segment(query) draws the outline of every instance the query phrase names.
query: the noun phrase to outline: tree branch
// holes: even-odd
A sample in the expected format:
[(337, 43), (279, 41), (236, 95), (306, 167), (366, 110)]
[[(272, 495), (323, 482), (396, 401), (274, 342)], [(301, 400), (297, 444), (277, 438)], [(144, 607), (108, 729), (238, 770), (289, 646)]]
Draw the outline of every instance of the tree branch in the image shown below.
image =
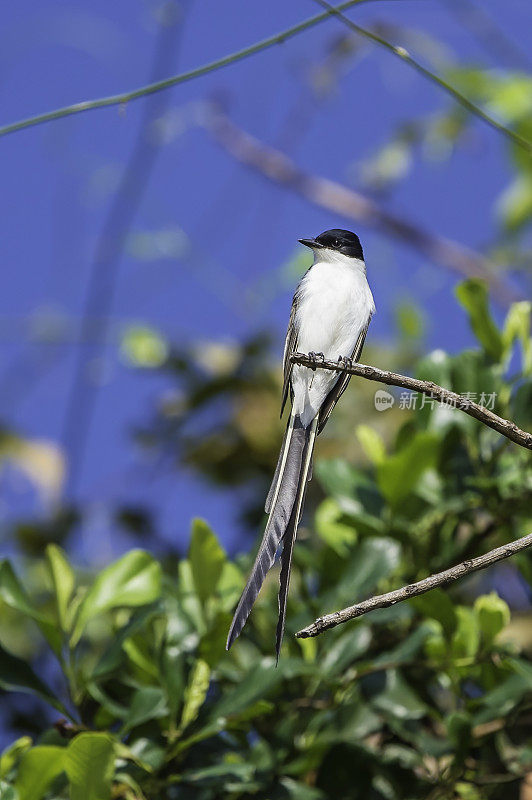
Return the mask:
[(501, 417), (483, 406), (468, 399), (459, 394), (438, 385), (431, 381), (425, 381), (363, 364), (355, 363), (349, 366), (334, 362), (314, 359), (300, 353), (295, 353), (290, 359), (292, 363), (310, 367), (323, 369), (351, 374), (388, 385), (393, 385), (419, 392), (452, 408), (456, 408), (495, 430), (513, 442), (527, 449), (532, 450), (532, 434), (519, 428), (514, 422)]
[(269, 146), (237, 127), (217, 105), (212, 104), (202, 119), (202, 124), (211, 132), (226, 151), (239, 161), (274, 183), (286, 187), (319, 207), (361, 224), (374, 227), (390, 238), (401, 240), (426, 256), (433, 262), (466, 277), (481, 277), (488, 283), (493, 291), (494, 298), (507, 305), (516, 299), (516, 291), (494, 273), (495, 265), (481, 255), (454, 241), (425, 231), (410, 221), (383, 210), (374, 200), (339, 183), (303, 171), (284, 153)]
[[(333, 12), (327, 10), (298, 24), (247, 47), (191, 70), (138, 88), (133, 90), (110, 96), (77, 103), (34, 116), (0, 127), (0, 137), (19, 130), (48, 122), (57, 119), (99, 108), (120, 105), (147, 95), (153, 94), (202, 76), (249, 57), (257, 53), (282, 43), (329, 18)], [(337, 6), (336, 10), (344, 10), (368, 0), (347, 0)]]
[(147, 95), (159, 92), (222, 68), (283, 42), (323, 21), (332, 15), (336, 16), (355, 32), (380, 45), (407, 63), (419, 73), (450, 95), (471, 113), (511, 140), (520, 147), (528, 152), (532, 152), (532, 143), (493, 118), (459, 91), (415, 60), (404, 48), (393, 45), (375, 33), (358, 26), (340, 12), (368, 0), (349, 0), (335, 7), (321, 0), (316, 0), (326, 11), (275, 35), (209, 63), (186, 72), (127, 92), (97, 99), (77, 103), (37, 115), (0, 127), (0, 137), (16, 131), (68, 116), (99, 108), (120, 105)]
[(407, 64), (428, 80), (443, 90), (470, 113), (476, 116), (488, 125), (512, 141), (527, 152), (532, 153), (532, 143), (488, 114), (464, 95), (436, 74), (432, 72), (413, 58), (405, 48), (393, 45), (377, 33), (361, 27), (344, 15), (340, 9), (332, 7), (326, 0), (314, 0), (317, 4), (326, 9), (351, 30), (387, 50)]
[(375, 609), (388, 607), (397, 603), (422, 594), (434, 588), (448, 584), (476, 571), (483, 569), (524, 550), (532, 545), (532, 532), (520, 539), (492, 550), (484, 555), (463, 562), (442, 572), (437, 573), (417, 582), (385, 594), (372, 597), (360, 603), (319, 618), (312, 624), (296, 633), (296, 638), (305, 638), (314, 637), (331, 628), (350, 620), (361, 616)]

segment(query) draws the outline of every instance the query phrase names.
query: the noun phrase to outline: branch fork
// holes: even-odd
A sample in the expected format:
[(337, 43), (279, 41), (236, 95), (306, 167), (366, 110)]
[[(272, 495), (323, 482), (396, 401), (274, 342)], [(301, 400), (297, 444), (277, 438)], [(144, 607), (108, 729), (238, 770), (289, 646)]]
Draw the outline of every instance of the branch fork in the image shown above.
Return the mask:
[[(351, 374), (388, 385), (393, 385), (420, 392), (455, 408), (467, 414), (500, 433), (513, 442), (532, 451), (532, 434), (519, 428), (513, 421), (504, 419), (486, 408), (430, 381), (424, 381), (359, 363), (350, 363), (345, 358), (335, 362), (317, 358), (320, 354), (306, 354), (296, 353), (290, 357), (292, 363), (310, 367)], [(315, 637), (329, 629), (379, 608), (385, 608), (429, 591), (433, 588), (446, 585), (474, 572), (483, 569), (524, 550), (532, 546), (532, 532), (515, 541), (494, 549), (481, 556), (464, 561), (448, 569), (388, 593), (372, 597), (359, 603), (319, 618), (310, 625), (296, 633), (297, 638)]]

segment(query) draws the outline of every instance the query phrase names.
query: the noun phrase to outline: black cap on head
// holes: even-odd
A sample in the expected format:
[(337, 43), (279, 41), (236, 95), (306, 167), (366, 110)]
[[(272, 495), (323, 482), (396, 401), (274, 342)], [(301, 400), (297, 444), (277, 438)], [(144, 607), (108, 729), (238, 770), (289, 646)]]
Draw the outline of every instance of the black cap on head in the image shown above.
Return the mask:
[(331, 249), (350, 257), (363, 260), (363, 251), (358, 236), (352, 232), (341, 229), (331, 229), (322, 233), (314, 239), (307, 239), (299, 240), (301, 243), (314, 249), (325, 248)]

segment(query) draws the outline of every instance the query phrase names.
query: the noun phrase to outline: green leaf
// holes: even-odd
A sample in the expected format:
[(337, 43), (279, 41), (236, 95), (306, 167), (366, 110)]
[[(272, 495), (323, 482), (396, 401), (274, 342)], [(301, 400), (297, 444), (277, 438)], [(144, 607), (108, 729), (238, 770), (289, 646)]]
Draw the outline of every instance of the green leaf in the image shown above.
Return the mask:
[(353, 526), (340, 521), (343, 515), (342, 511), (334, 498), (326, 497), (318, 507), (315, 514), (315, 523), (316, 531), (324, 542), (342, 558), (347, 556), (357, 537), (356, 531)]
[(399, 135), (390, 141), (386, 142), (375, 154), (364, 161), (361, 171), (362, 182), (373, 190), (381, 191), (388, 188), (390, 184), (395, 183), (406, 176), (412, 163), (412, 142), (407, 137)]
[(374, 480), (360, 469), (356, 469), (344, 459), (318, 460), (315, 472), (326, 493), (331, 495), (336, 501), (343, 514), (348, 515), (351, 523), (356, 529), (357, 533), (364, 534), (378, 535), (383, 533), (385, 527), (381, 518), (384, 502)]
[(532, 341), (531, 334), (532, 304), (528, 301), (520, 301), (512, 304), (507, 314), (503, 329), (502, 336), (505, 357), (509, 357), (515, 339), (520, 342), (522, 350), (522, 369), (524, 373), (530, 373), (532, 370)]
[(346, 602), (352, 602), (372, 591), (382, 579), (388, 576), (397, 566), (399, 562), (401, 551), (400, 547), (396, 541), (383, 537), (376, 537), (371, 539), (365, 539), (358, 547), (354, 548), (351, 558), (347, 563), (344, 571), (332, 590), (327, 593), (323, 601), (325, 608), (342, 605)]
[(138, 763), (143, 764), (142, 768), (148, 771), (157, 771), (163, 765), (165, 758), (165, 748), (150, 738), (139, 737), (135, 739), (131, 744), (129, 750)]
[(474, 784), (463, 781), (458, 781), (454, 787), (457, 797), (461, 800), (484, 800), (480, 790)]
[(33, 604), (13, 570), (9, 561), (4, 560), (0, 562), (0, 598), (9, 606), (35, 621), (55, 653), (60, 653), (62, 641), (61, 633), (53, 619), (40, 612)]
[(201, 640), (198, 652), (199, 657), (207, 663), (212, 670), (226, 654), (226, 648), (227, 632), (229, 629), (233, 615), (231, 612), (220, 611), (213, 614), (211, 623), (208, 630)]
[(0, 645), (0, 686), (7, 691), (21, 692), (33, 694), (37, 695), (62, 713), (68, 715), (62, 703), (52, 692), (40, 678), (35, 674), (30, 665), (21, 659), (10, 653)]
[(168, 708), (164, 692), (158, 687), (152, 687), (148, 686), (138, 689), (135, 693), (130, 704), (128, 714), (124, 722), (123, 728), (123, 732), (130, 730), (139, 725), (151, 719), (155, 719), (165, 717), (168, 713)]
[(356, 429), (356, 433), (364, 452), (368, 458), (373, 464), (378, 465), (384, 461), (386, 456), (386, 451), (383, 439), (374, 428), (363, 424), (359, 424)]
[(152, 679), (157, 680), (159, 673), (156, 665), (152, 659), (151, 653), (146, 652), (142, 639), (136, 639), (129, 637), (123, 643), (123, 649), (132, 663)]
[(118, 670), (126, 661), (123, 645), (126, 640), (147, 626), (150, 621), (161, 612), (158, 603), (153, 604), (140, 609), (132, 614), (127, 624), (120, 627), (106, 650), (102, 654), (100, 659), (92, 670), (92, 679), (100, 678), (111, 672)]
[(468, 279), (457, 286), (455, 292), (459, 301), (468, 313), (470, 325), (478, 341), (493, 360), (499, 361), (503, 354), (503, 342), (498, 329), (490, 314), (488, 298), (488, 290), (486, 284), (478, 279)]
[(523, 428), (529, 430), (532, 426), (532, 380), (527, 380), (522, 383), (512, 395), (510, 402), (511, 412), (510, 418)]
[(510, 623), (510, 611), (507, 604), (493, 591), (488, 595), (480, 596), (475, 600), (474, 607), (474, 612), (477, 618), (483, 643), (487, 647), (491, 646), (497, 635)]
[(242, 591), (243, 581), (243, 577), (239, 568), (232, 561), (226, 561), (217, 584), (217, 599), (222, 610), (232, 614), (234, 610), (235, 605), (239, 598)]
[(185, 684), (185, 675), (186, 653), (177, 645), (168, 641), (164, 641), (162, 648), (159, 669), (173, 726), (176, 727), (177, 714), (183, 700)]
[(421, 339), (423, 335), (426, 326), (424, 316), (420, 308), (412, 302), (407, 300), (399, 303), (395, 309), (396, 326), (402, 339), (410, 340)]
[(498, 199), (497, 210), (505, 229), (512, 232), (517, 231), (527, 224), (532, 217), (532, 177), (528, 174), (519, 174), (510, 184)]
[(327, 493), (337, 498), (352, 498), (355, 494), (359, 484), (359, 480), (367, 480), (363, 474), (358, 472), (344, 459), (325, 459), (317, 462), (316, 469), (319, 479)]
[(20, 800), (40, 800), (54, 779), (64, 771), (66, 748), (55, 746), (44, 745), (35, 747), (28, 751), (22, 756), (15, 785)]
[(7, 605), (19, 611), (25, 615), (33, 619), (40, 618), (40, 614), (34, 606), (22, 585), (14, 572), (12, 567), (9, 561), (4, 560), (0, 562), (0, 596)]
[(180, 729), (183, 730), (197, 718), (199, 711), (205, 700), (210, 682), (211, 671), (209, 665), (201, 659), (198, 659), (193, 666), (187, 687), (184, 694), (184, 703), (180, 725)]
[(424, 649), (427, 657), (436, 663), (446, 664), (448, 660), (449, 650), (449, 644), (448, 637), (444, 636), (443, 626), (434, 619), (432, 620), (427, 620), (427, 625), (430, 626)]
[(384, 690), (372, 699), (371, 703), (373, 707), (379, 710), (386, 716), (390, 715), (402, 720), (413, 719), (418, 719), (424, 716), (427, 712), (427, 707), (415, 693), (406, 682), (398, 670), (388, 670), (386, 673), (386, 682)]
[(509, 123), (515, 123), (531, 114), (532, 102), (532, 80), (527, 73), (483, 69), (458, 66), (454, 66), (445, 71), (446, 77), (458, 88), (474, 100), (479, 100), (485, 104), (489, 112)]
[(196, 591), (202, 602), (214, 594), (226, 560), (225, 554), (216, 537), (206, 522), (201, 519), (194, 519), (193, 524), (188, 556), (191, 566), (194, 583)]
[(81, 733), (72, 740), (67, 749), (64, 760), (64, 767), (70, 783), (70, 800), (109, 800), (111, 791), (111, 785), (114, 773), (114, 746), (111, 737), (104, 733)]
[(419, 360), (415, 372), (417, 378), (424, 380), (432, 381), (442, 386), (451, 388), (451, 358), (444, 350), (437, 349), (430, 352)]
[(183, 776), (185, 782), (215, 786), (224, 786), (227, 778), (231, 779), (231, 783), (234, 787), (234, 781), (239, 779), (245, 781), (250, 780), (253, 776), (255, 769), (252, 764), (227, 760), (225, 762), (188, 771)]
[(161, 567), (149, 554), (141, 550), (132, 550), (102, 571), (98, 576), (84, 598), (80, 606), (72, 637), (72, 643), (77, 644), (88, 621), (98, 615), (113, 608), (124, 607), (135, 607), (151, 603), (159, 597), (161, 589)]
[(357, 703), (347, 703), (340, 705), (334, 715), (334, 724), (331, 724), (332, 717), (330, 710), (315, 713), (307, 728), (308, 733), (317, 732), (317, 742), (320, 746), (342, 742), (350, 744), (355, 741), (359, 741), (383, 727), (381, 716), (373, 711), (368, 704), (357, 698)]
[(271, 658), (265, 658), (245, 674), (232, 691), (227, 691), (214, 706), (211, 710), (211, 718), (215, 719), (239, 714), (260, 699), (267, 699), (268, 694), (284, 679), (283, 671), (287, 660), (280, 659), (279, 667), (275, 668), (275, 661)]
[(49, 544), (46, 549), (46, 553), (51, 573), (54, 589), (60, 624), (63, 631), (67, 632), (68, 628), (67, 615), (69, 602), (73, 592), (75, 583), (74, 574), (63, 550), (54, 544)]
[(474, 613), (471, 609), (460, 606), (456, 608), (457, 620), (457, 626), (451, 642), (451, 651), (454, 657), (459, 659), (464, 658), (471, 658), (476, 655), (479, 646), (480, 638), (480, 633), (478, 620)]
[(481, 701), (483, 708), (474, 717), (473, 721), (474, 725), (481, 724), (496, 718), (504, 717), (509, 714), (524, 696), (530, 692), (530, 679), (520, 674), (513, 674), (482, 697)]
[(436, 465), (439, 453), (440, 437), (431, 432), (422, 431), (417, 433), (400, 451), (393, 454), (377, 467), (377, 479), (379, 487), (391, 506), (398, 507), (408, 495), (415, 490), (423, 474)]
[(462, 711), (455, 711), (449, 715), (446, 722), (449, 739), (452, 742), (457, 753), (463, 756), (469, 747), (471, 740), (471, 735), (472, 721), (470, 715)]
[(206, 621), (203, 607), (195, 588), (191, 565), (189, 559), (182, 559), (178, 565), (178, 572), (177, 591), (179, 603), (179, 615), (181, 618), (181, 628), (184, 629), (184, 623), (188, 623), (186, 628), (195, 630), (200, 636), (204, 634), (206, 630)]
[[(463, 394), (469, 392), (473, 393), (472, 399), (486, 403), (488, 394), (495, 393), (495, 400), (504, 387), (497, 373), (500, 371), (499, 365), (487, 364), (485, 353), (478, 350), (465, 350), (451, 358), (451, 387), (456, 393)], [(452, 416), (457, 418), (455, 424), (466, 424), (471, 428), (478, 429), (478, 424), (465, 414), (457, 412)]]
[(149, 368), (153, 368), (160, 367), (166, 360), (168, 356), (169, 350), (167, 342), (157, 331), (147, 326), (131, 326), (124, 333), (121, 344), (121, 350), (125, 360), (131, 363), (134, 367)]
[(31, 737), (27, 736), (24, 736), (18, 739), (7, 748), (5, 749), (0, 757), (0, 778), (5, 778), (13, 768), (19, 761), (23, 754), (30, 749), (33, 743)]
[(532, 113), (532, 79), (529, 75), (521, 73), (495, 73), (488, 74), (487, 90), (489, 94), (487, 106), (489, 110), (510, 123), (514, 123)]
[(437, 620), (441, 625), (447, 637), (451, 636), (455, 630), (457, 622), (455, 607), (448, 594), (440, 588), (435, 588), (429, 592), (416, 598), (412, 598), (409, 602), (422, 614), (427, 617)]
[(291, 800), (326, 800), (326, 793), (315, 787), (309, 786), (303, 782), (298, 782), (288, 776), (284, 776), (279, 780), (282, 786)]
[(433, 623), (426, 621), (414, 629), (411, 634), (402, 639), (396, 646), (389, 650), (383, 652), (372, 661), (373, 667), (392, 663), (397, 666), (401, 664), (413, 661), (432, 633), (432, 627)]
[(320, 664), (320, 670), (325, 674), (333, 675), (341, 673), (349, 666), (367, 652), (371, 642), (372, 636), (369, 626), (359, 624), (347, 633), (343, 633), (337, 639), (328, 649)]

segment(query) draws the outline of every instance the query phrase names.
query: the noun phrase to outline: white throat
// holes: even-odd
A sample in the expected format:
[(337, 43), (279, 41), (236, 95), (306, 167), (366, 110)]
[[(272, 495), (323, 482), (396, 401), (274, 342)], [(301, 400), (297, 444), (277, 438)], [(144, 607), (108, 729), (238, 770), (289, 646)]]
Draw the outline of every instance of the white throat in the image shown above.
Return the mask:
[(343, 266), (351, 267), (359, 271), (366, 272), (365, 262), (363, 260), (342, 254), (336, 250), (328, 248), (320, 248), (313, 250), (314, 264), (321, 263), (328, 263)]

